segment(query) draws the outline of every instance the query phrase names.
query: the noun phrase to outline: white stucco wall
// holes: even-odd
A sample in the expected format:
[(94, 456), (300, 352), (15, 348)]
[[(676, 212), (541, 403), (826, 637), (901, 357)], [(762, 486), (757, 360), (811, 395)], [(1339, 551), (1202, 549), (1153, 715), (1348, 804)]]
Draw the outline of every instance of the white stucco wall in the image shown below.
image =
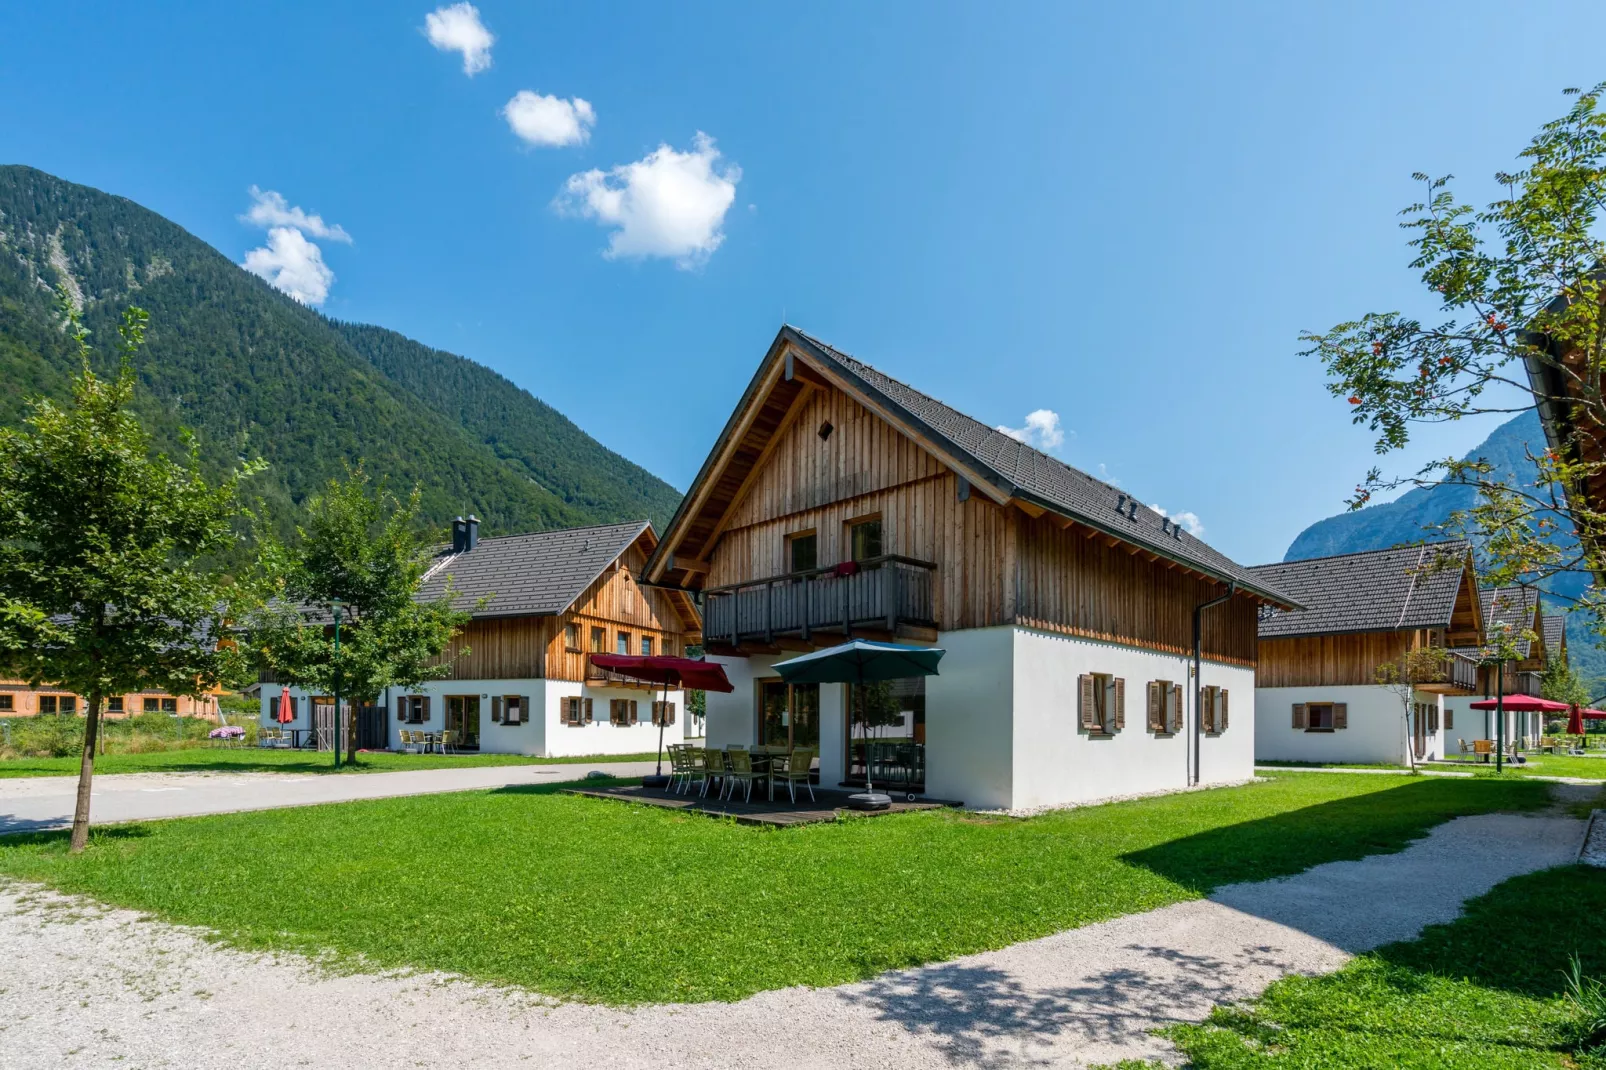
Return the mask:
[(1013, 667), (1013, 627), (997, 627), (939, 633), (937, 645), (946, 651), (939, 665), (939, 674), (926, 681), (926, 790), (932, 798), (959, 801), (972, 808), (1011, 808), (1014, 780), (1012, 723), (1015, 686)]
[[(551, 757), (655, 752), (659, 742), (658, 728), (651, 723), (651, 703), (662, 698), (661, 691), (587, 687), (577, 682), (530, 679), (522, 680), (458, 680), (433, 682), (413, 689), (391, 689), (385, 699), (388, 746), (400, 748), (400, 730), (438, 732), (445, 728), (447, 695), (481, 695), (479, 736), (481, 753), (504, 753)], [(530, 697), (531, 710), (526, 721), (513, 726), (491, 722), (491, 695), (521, 695)], [(574, 695), (593, 698), (593, 724), (574, 728), (562, 723), (560, 699)], [(423, 723), (398, 722), (395, 713), (396, 698), (402, 694), (431, 696), (430, 717)], [(610, 698), (632, 698), (638, 700), (640, 723), (633, 726), (613, 726), (608, 720)], [(667, 698), (676, 704), (676, 723), (664, 728), (663, 744), (683, 741), (686, 717), (683, 692), (671, 690)], [(284, 728), (310, 728), (308, 692), (292, 687), (300, 716)], [(279, 695), (278, 689), (262, 697), (260, 723), (266, 727), (277, 727), (270, 714), (270, 699)]]
[[(1378, 685), (1349, 685), (1341, 686), (1257, 688), (1255, 694), (1255, 758), (1259, 761), (1343, 762), (1409, 764), (1407, 728), (1399, 696)], [(1473, 738), (1463, 726), (1479, 715), (1455, 710), (1455, 729), (1446, 730), (1444, 723), (1444, 696), (1417, 692), (1414, 701), (1439, 706), (1438, 731), (1427, 733), (1424, 760), (1443, 757), (1457, 753), (1456, 737)], [(1345, 702), (1348, 728), (1328, 732), (1293, 729), (1292, 708), (1295, 703)]]
[[(1121, 645), (1023, 629), (1014, 629), (1014, 736), (1012, 808), (1026, 808), (1185, 788), (1189, 783), (1193, 694), (1190, 659)], [(1254, 772), (1253, 670), (1205, 661), (1202, 666), (1203, 685), (1226, 688), (1230, 699), (1227, 731), (1203, 736), (1200, 744), (1202, 784), (1248, 779)], [(1108, 736), (1090, 734), (1080, 728), (1078, 676), (1097, 671), (1125, 679), (1125, 729)], [(1151, 732), (1147, 726), (1147, 682), (1159, 679), (1184, 685), (1185, 730), (1175, 735)]]

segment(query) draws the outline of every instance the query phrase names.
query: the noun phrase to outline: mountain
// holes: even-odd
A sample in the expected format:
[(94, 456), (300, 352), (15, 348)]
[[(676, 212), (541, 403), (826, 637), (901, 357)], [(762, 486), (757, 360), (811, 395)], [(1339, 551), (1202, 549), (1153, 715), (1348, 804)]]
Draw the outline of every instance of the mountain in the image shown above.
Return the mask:
[(77, 359), (61, 331), (54, 287), (64, 282), (74, 295), (104, 368), (115, 360), (116, 324), (124, 306), (136, 303), (151, 313), (146, 344), (138, 359), (140, 414), (164, 450), (181, 448), (181, 427), (195, 431), (207, 466), (221, 472), (243, 458), (262, 457), (270, 466), (249, 488), (287, 528), (298, 504), (357, 459), (401, 493), (420, 485), (426, 517), (442, 526), (456, 513), (477, 512), (487, 534), (646, 518), (663, 527), (680, 499), (676, 489), (591, 438), (561, 413), (486, 367), (379, 327), (338, 322), (288, 299), (176, 224), (130, 201), (23, 166), (0, 166), (0, 383), (0, 423), (16, 425), (31, 394), (64, 396)]
[[(1369, 550), (1435, 537), (1434, 525), (1444, 523), (1454, 511), (1471, 507), (1476, 501), (1476, 488), (1469, 486), (1448, 485), (1413, 489), (1393, 501), (1329, 517), (1310, 525), (1294, 539), (1283, 560), (1287, 561)], [(1537, 412), (1527, 411), (1496, 428), (1482, 444), (1467, 453), (1464, 460), (1484, 459), (1509, 480), (1530, 485), (1534, 469), (1526, 454), (1547, 448)], [(1601, 651), (1580, 616), (1569, 616), (1567, 631), (1570, 662), (1596, 695), (1606, 691), (1606, 652)], [(1578, 596), (1586, 584), (1582, 575), (1565, 575), (1546, 583), (1547, 603), (1564, 611), (1567, 598)]]

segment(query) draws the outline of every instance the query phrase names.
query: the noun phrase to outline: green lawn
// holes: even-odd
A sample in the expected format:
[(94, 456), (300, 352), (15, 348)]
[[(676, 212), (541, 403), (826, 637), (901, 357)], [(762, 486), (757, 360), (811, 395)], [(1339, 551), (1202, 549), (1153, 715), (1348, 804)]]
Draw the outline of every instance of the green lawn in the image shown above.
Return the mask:
[[(1336, 1070), (1425, 1067), (1473, 1070), (1547, 1067), (1606, 1066), (1606, 1059), (1571, 1057), (1578, 1043), (1574, 1016), (1563, 998), (1563, 972), (1572, 953), (1577, 952), (1587, 975), (1606, 976), (1606, 928), (1592, 922), (1606, 912), (1606, 873), (1585, 867), (1564, 867), (1510, 880), (1469, 904), (1465, 916), (1450, 925), (1430, 927), (1419, 940), (1391, 945), (1359, 957), (1335, 974), (1316, 978), (1294, 977), (1275, 983), (1249, 1008), (1218, 1008), (1205, 1024), (1168, 1030), (1198, 1070), (1278, 1070), (1297, 1067)], [(1537, 905), (1547, 918), (1540, 928), (1530, 922)], [(1579, 917), (1579, 925), (1560, 921), (1564, 914)]]
[[(306, 751), (202, 746), (189, 749), (137, 754), (109, 754), (96, 759), (96, 774), (147, 772), (244, 772), (335, 773), (331, 754)], [(595, 755), (574, 757), (542, 758), (503, 754), (469, 754), (455, 755), (361, 752), (355, 766), (342, 762), (339, 772), (352, 773), (489, 766), (591, 763), (652, 760), (656, 754)], [(78, 774), (78, 757), (0, 759), (0, 778), (72, 775)]]
[(1296, 873), (1318, 863), (1397, 850), (1432, 826), (1460, 814), (1547, 806), (1550, 786), (1538, 781), (1291, 774), (1253, 785), (1058, 812), (1021, 820), (937, 810), (778, 830), (528, 787), (196, 818), (100, 830), (85, 855), (70, 857), (59, 834), (0, 839), (0, 872), (215, 930), (240, 947), (293, 949), (376, 966), (439, 969), (569, 997), (617, 1003), (730, 999), (795, 984), (828, 985), (977, 951), (1203, 895), (1221, 884)]

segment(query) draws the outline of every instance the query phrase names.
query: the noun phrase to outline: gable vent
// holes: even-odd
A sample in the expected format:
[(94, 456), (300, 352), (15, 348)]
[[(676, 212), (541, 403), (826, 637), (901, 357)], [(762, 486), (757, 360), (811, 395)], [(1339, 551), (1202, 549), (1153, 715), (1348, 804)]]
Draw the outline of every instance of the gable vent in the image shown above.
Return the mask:
[(820, 426), (817, 433), (822, 442), (828, 440), (834, 429), (833, 425), (829, 421), (825, 421)]

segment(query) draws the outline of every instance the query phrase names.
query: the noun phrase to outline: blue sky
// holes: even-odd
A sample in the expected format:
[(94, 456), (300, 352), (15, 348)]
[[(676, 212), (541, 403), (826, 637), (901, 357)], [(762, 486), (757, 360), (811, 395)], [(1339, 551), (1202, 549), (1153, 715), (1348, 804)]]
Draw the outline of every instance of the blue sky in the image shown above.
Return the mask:
[[(1560, 89), (1605, 80), (1606, 5), (1358, 4), (919, 4), (536, 5), (485, 0), (476, 6), (490, 46), (459, 18), (426, 35), (433, 4), (9, 5), (0, 10), (0, 156), (132, 198), (180, 223), (237, 261), (290, 265), (330, 316), (382, 324), (491, 366), (563, 411), (606, 444), (685, 488), (783, 318), (987, 422), (1021, 428), (1036, 409), (1057, 413), (1064, 438), (1051, 452), (1172, 511), (1196, 513), (1209, 542), (1247, 564), (1277, 559), (1300, 528), (1335, 511), (1372, 461), (1369, 435), (1351, 425), (1296, 339), (1368, 310), (1424, 310), (1395, 213), (1416, 197), (1411, 172), (1453, 173), (1476, 201), (1541, 123), (1565, 109)], [(1493, 425), (1468, 422), (1424, 434), (1392, 470), (1474, 446)], [(252, 186), (285, 198), (251, 224)], [(334, 280), (305, 273), (310, 243)]]

